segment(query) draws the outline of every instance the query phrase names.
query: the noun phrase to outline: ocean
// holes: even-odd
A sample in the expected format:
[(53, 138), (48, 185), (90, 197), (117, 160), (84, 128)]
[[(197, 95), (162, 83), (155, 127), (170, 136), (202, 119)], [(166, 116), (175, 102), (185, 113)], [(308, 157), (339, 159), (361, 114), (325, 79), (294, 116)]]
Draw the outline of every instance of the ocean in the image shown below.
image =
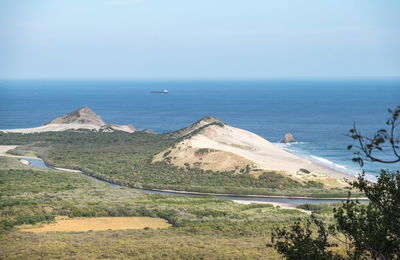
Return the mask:
[[(384, 126), (389, 116), (387, 109), (400, 105), (400, 79), (378, 79), (362, 80), (358, 79), (334, 80), (322, 79), (316, 80), (292, 79), (290, 80), (104, 80), (0, 80), (0, 129), (25, 128), (38, 126), (56, 117), (84, 106), (88, 106), (108, 123), (125, 124), (129, 123), (139, 129), (150, 129), (157, 133), (173, 131), (189, 125), (207, 115), (212, 115), (230, 125), (253, 132), (291, 152), (344, 172), (355, 175), (361, 172), (360, 166), (351, 161), (352, 153), (346, 149), (347, 145), (353, 144), (353, 140), (345, 135), (355, 122), (362, 133), (370, 135)], [(380, 168), (399, 169), (399, 165), (388, 165), (368, 162), (364, 168), (371, 176), (378, 174)], [(288, 132), (293, 133), (296, 143), (289, 145), (279, 144), (279, 140)], [(168, 89), (169, 94), (151, 94), (150, 91)], [(390, 153), (382, 155), (387, 157)]]

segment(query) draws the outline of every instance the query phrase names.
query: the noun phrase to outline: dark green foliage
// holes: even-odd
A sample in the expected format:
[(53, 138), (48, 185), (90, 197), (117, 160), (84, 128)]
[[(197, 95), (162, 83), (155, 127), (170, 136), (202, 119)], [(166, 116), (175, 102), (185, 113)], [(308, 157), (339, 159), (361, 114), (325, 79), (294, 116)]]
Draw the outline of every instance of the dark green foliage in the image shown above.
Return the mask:
[(222, 122), (219, 121), (212, 123), (220, 127), (224, 127), (226, 125)]
[(37, 214), (33, 215), (22, 215), (9, 218), (5, 219), (0, 219), (0, 234), (7, 231), (12, 230), (14, 226), (25, 224), (34, 224), (42, 222), (47, 222), (47, 223), (56, 221), (55, 220), (55, 216), (50, 214)]
[(331, 204), (327, 203), (313, 204), (302, 204), (297, 206), (297, 208), (302, 209), (313, 212), (313, 213), (318, 214), (331, 214), (333, 213), (333, 209), (334, 207), (339, 205), (341, 202), (337, 202), (339, 203)]
[(157, 211), (156, 215), (161, 218), (167, 219), (170, 224), (177, 226), (178, 222), (178, 218), (177, 213), (175, 210), (171, 209), (165, 209)]
[(316, 181), (314, 181), (310, 180), (312, 181), (307, 181), (305, 186), (307, 187), (314, 188), (318, 188), (323, 189), (324, 185), (323, 183)]
[(171, 150), (169, 150), (163, 154), (163, 156), (164, 158), (168, 156), (171, 152)]
[(365, 179), (363, 174), (359, 177), (358, 181), (353, 182), (352, 186), (364, 192), (370, 201), (367, 205), (361, 204), (357, 201), (348, 200), (343, 206), (336, 208), (334, 216), (337, 222), (337, 229), (343, 233), (351, 242), (351, 254), (356, 258), (360, 258), (365, 255), (370, 256), (374, 259), (393, 259), (400, 256), (400, 170), (395, 173), (391, 173), (381, 170), (381, 173), (376, 183), (372, 184)]
[(41, 216), (36, 215), (32, 216), (20, 216), (17, 218), (16, 219), (13, 224), (16, 225), (29, 224), (33, 224), (45, 221), (48, 222), (52, 222), (55, 220), (55, 216), (53, 215), (43, 215)]
[(283, 175), (275, 173), (276, 172), (264, 172), (264, 173), (260, 175), (258, 179), (265, 184), (262, 185), (271, 188), (277, 187), (280, 188), (286, 188), (293, 189), (291, 188), (301, 187), (301, 184), (296, 181), (289, 178), (285, 178)]
[[(4, 170), (0, 169), (0, 181), (3, 183), (7, 183), (12, 178), (14, 185), (10, 186), (2, 185), (0, 187), (0, 197), (15, 195), (21, 194), (27, 192), (31, 193), (48, 192), (59, 192), (71, 190), (75, 189), (74, 184), (74, 179), (66, 178), (62, 175), (56, 173), (50, 178), (48, 182), (35, 185), (35, 183), (29, 184), (28, 183), (36, 178), (41, 178), (49, 175), (49, 172), (44, 171), (24, 170), (15, 170), (17, 169)], [(5, 204), (0, 203), (0, 207)]]
[(212, 151), (214, 150), (207, 148), (200, 148), (202, 149), (198, 149), (195, 153), (195, 155), (198, 155), (199, 156), (207, 154), (211, 152)]
[(308, 174), (311, 172), (309, 170), (302, 168), (299, 169), (299, 170), (304, 173)]
[[(274, 229), (271, 240), (278, 252), (283, 255), (289, 260), (296, 260), (298, 259), (309, 260), (322, 259), (320, 260), (337, 259), (343, 259), (342, 257), (327, 250), (328, 247), (337, 246), (330, 243), (328, 241), (329, 232), (322, 221), (318, 220), (312, 215), (310, 220), (307, 220), (303, 226), (300, 222), (296, 222), (289, 229), (281, 228)], [(314, 234), (312, 224), (316, 226), (317, 230), (317, 235)]]
[(177, 139), (178, 143), (179, 142), (183, 140), (188, 139), (196, 135), (202, 131), (206, 128), (210, 126), (215, 125), (220, 127), (224, 127), (224, 123), (223, 123), (219, 121), (215, 121), (217, 122), (213, 122), (198, 128), (182, 137)]

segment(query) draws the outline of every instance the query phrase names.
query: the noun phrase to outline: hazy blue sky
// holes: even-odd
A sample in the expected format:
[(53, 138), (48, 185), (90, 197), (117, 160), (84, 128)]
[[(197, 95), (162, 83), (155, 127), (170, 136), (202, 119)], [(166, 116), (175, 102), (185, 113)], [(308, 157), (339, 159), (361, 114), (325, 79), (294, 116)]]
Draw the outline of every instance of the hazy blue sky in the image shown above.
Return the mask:
[(400, 0), (394, 0), (297, 0), (91, 0), (0, 0), (0, 78), (35, 78), (39, 77), (64, 78), (232, 78), (306, 77), (353, 77), (376, 76), (400, 76)]

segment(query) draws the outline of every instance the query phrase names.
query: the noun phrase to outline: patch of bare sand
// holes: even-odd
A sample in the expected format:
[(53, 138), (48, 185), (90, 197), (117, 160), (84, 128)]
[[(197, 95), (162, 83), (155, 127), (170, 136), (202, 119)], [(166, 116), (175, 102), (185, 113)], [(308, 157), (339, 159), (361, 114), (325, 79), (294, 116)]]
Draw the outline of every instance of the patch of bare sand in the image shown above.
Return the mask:
[(233, 201), (240, 204), (244, 204), (246, 205), (255, 203), (256, 204), (268, 204), (278, 207), (286, 209), (293, 209), (298, 210), (307, 214), (311, 214), (311, 211), (309, 211), (297, 208), (295, 204), (280, 202), (273, 202), (252, 200), (231, 200)]
[(84, 218), (80, 218), (56, 217), (56, 223), (47, 224), (27, 225), (20, 226), (21, 231), (38, 233), (41, 232), (76, 232), (97, 231), (108, 230), (143, 229), (147, 227), (152, 229), (163, 228), (167, 228), (171, 226), (165, 219), (158, 218), (144, 217), (102, 217)]
[(30, 162), (26, 160), (22, 159), (18, 160), (22, 163), (26, 165), (30, 165)]
[(12, 145), (0, 145), (0, 155), (3, 155), (8, 151), (16, 148), (18, 146)]

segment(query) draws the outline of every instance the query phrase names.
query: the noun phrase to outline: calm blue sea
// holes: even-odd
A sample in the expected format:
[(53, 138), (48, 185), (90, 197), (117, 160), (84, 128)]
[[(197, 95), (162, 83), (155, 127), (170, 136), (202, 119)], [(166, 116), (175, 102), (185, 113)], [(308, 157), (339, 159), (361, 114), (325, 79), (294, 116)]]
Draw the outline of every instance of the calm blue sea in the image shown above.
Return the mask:
[[(145, 81), (109, 80), (0, 80), (0, 129), (35, 127), (51, 120), (56, 117), (84, 106), (88, 106), (102, 117), (107, 123), (125, 124), (130, 123), (137, 128), (142, 129), (148, 128), (158, 133), (172, 131), (186, 126), (207, 115), (215, 116), (230, 125), (251, 131), (272, 142), (278, 142), (283, 135), (288, 132), (292, 133), (298, 143), (283, 147), (289, 151), (349, 173), (357, 174), (362, 169), (356, 164), (351, 162), (352, 153), (346, 150), (346, 146), (352, 143), (351, 139), (345, 135), (355, 121), (363, 133), (370, 134), (383, 127), (388, 116), (387, 109), (400, 105), (400, 79), (353, 80), (271, 80), (249, 81), (242, 80), (190, 81)], [(380, 168), (392, 168), (400, 166), (373, 164), (366, 165), (366, 170), (372, 174), (376, 174)], [(150, 94), (150, 90), (161, 90), (168, 89), (169, 94)]]

